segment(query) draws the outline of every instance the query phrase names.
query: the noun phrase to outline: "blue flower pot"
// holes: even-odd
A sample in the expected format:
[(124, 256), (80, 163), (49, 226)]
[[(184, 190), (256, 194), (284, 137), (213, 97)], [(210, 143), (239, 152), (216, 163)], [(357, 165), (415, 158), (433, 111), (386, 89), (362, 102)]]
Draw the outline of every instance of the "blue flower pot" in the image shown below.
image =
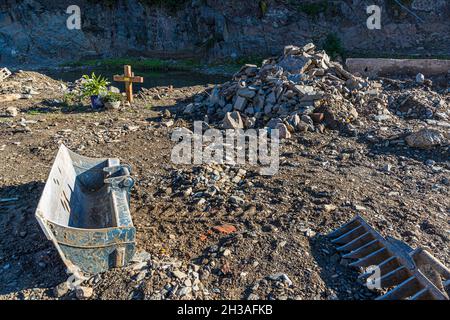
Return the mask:
[(98, 95), (94, 95), (90, 97), (91, 101), (91, 105), (94, 110), (97, 110), (103, 108), (104, 105), (102, 101), (100, 96)]

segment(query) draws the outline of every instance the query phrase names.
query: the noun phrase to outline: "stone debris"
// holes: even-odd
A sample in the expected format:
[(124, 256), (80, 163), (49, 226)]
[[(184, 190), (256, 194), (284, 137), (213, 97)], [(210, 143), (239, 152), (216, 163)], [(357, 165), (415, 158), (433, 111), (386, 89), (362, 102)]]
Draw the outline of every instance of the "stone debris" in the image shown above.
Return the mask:
[(172, 178), (172, 186), (169, 194), (186, 198), (190, 203), (202, 208), (208, 208), (212, 206), (216, 206), (227, 203), (232, 206), (238, 207), (243, 206), (245, 202), (239, 195), (239, 188), (247, 183), (245, 179), (247, 172), (246, 170), (228, 165), (213, 164), (209, 165), (195, 166), (192, 170), (179, 170), (173, 173)]
[(207, 115), (214, 123), (223, 123), (223, 128), (260, 128), (279, 129), (281, 138), (289, 139), (294, 132), (316, 131), (323, 132), (326, 127), (333, 129), (348, 129), (349, 124), (357, 120), (360, 112), (378, 115), (383, 114), (389, 114), (387, 107), (387, 96), (380, 92), (380, 83), (355, 76), (345, 70), (340, 64), (331, 61), (328, 55), (323, 51), (316, 51), (313, 43), (300, 47), (291, 45), (285, 47), (281, 56), (264, 60), (261, 67), (249, 64), (244, 65), (234, 76), (232, 80), (213, 88), (208, 96), (197, 96), (194, 103), (189, 104), (184, 109), (182, 113), (192, 115)]
[(68, 293), (70, 289), (68, 284), (67, 281), (65, 281), (55, 287), (53, 291), (54, 295), (56, 298), (60, 298), (64, 296)]
[(10, 94), (16, 94), (17, 99), (25, 99), (30, 98), (34, 95), (38, 95), (41, 92), (52, 93), (50, 92), (61, 93), (66, 89), (66, 87), (63, 82), (55, 80), (45, 75), (36, 72), (28, 71), (18, 71), (11, 75), (3, 81), (0, 81), (0, 100), (1, 102), (1, 97)]
[(408, 146), (415, 148), (424, 149), (430, 149), (437, 146), (444, 144), (445, 139), (443, 135), (439, 131), (431, 129), (423, 129), (419, 131), (411, 134), (406, 137), (405, 140)]

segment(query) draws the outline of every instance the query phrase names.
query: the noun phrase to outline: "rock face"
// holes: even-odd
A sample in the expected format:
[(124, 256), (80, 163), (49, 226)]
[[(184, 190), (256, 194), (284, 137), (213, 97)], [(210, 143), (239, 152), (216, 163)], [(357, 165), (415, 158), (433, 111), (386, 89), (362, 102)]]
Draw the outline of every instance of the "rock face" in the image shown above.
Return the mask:
[[(285, 44), (286, 39), (295, 44), (309, 43), (311, 35), (321, 43), (331, 33), (336, 33), (347, 50), (387, 52), (394, 48), (396, 52), (416, 53), (419, 47), (425, 48), (428, 53), (448, 53), (450, 49), (450, 26), (445, 18), (450, 10), (450, 2), (441, 0), (424, 2), (417, 0), (407, 6), (424, 20), (423, 25), (433, 25), (433, 37), (429, 37), (429, 30), (416, 28), (417, 21), (412, 15), (395, 13), (400, 11), (392, 7), (392, 1), (378, 1), (384, 11), (382, 29), (371, 33), (361, 21), (367, 20), (365, 1), (345, 0), (336, 1), (322, 12), (312, 13), (300, 8), (291, 2), (265, 1), (265, 10), (260, 6), (261, 1), (180, 0), (175, 9), (163, 1), (163, 5), (151, 6), (152, 1), (136, 0), (114, 0), (104, 4), (86, 0), (75, 1), (81, 7), (82, 30), (70, 30), (65, 27), (69, 15), (66, 11), (71, 1), (29, 0), (7, 0), (0, 3), (0, 64), (13, 66), (58, 64), (62, 61), (110, 56), (139, 55), (184, 56), (206, 51), (210, 58), (236, 57), (250, 54), (267, 55), (279, 52)], [(289, 68), (295, 57), (285, 60), (285, 67)], [(321, 16), (321, 27), (317, 28), (317, 16)]]

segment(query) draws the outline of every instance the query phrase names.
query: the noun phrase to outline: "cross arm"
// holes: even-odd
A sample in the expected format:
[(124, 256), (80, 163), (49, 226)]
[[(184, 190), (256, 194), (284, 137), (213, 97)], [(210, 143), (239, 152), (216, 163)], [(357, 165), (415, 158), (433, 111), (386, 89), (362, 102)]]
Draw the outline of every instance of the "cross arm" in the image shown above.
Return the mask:
[(114, 81), (123, 82), (124, 82), (143, 83), (144, 81), (143, 77), (137, 76), (130, 77), (117, 75), (114, 75), (113, 78)]

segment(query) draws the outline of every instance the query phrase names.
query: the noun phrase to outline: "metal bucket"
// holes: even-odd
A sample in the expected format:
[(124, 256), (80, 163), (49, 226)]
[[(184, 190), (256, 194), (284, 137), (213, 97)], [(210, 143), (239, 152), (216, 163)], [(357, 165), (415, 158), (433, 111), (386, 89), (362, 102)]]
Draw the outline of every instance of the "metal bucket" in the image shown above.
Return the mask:
[(126, 165), (121, 165), (119, 160), (114, 158), (96, 159), (84, 157), (72, 152), (63, 145), (61, 145), (47, 181), (36, 211), (36, 217), (47, 238), (52, 241), (70, 272), (79, 270), (85, 273), (94, 274), (105, 271), (111, 268), (124, 266), (133, 256), (135, 249), (135, 229), (133, 225), (129, 208), (129, 193), (134, 183), (130, 175), (130, 167)]

